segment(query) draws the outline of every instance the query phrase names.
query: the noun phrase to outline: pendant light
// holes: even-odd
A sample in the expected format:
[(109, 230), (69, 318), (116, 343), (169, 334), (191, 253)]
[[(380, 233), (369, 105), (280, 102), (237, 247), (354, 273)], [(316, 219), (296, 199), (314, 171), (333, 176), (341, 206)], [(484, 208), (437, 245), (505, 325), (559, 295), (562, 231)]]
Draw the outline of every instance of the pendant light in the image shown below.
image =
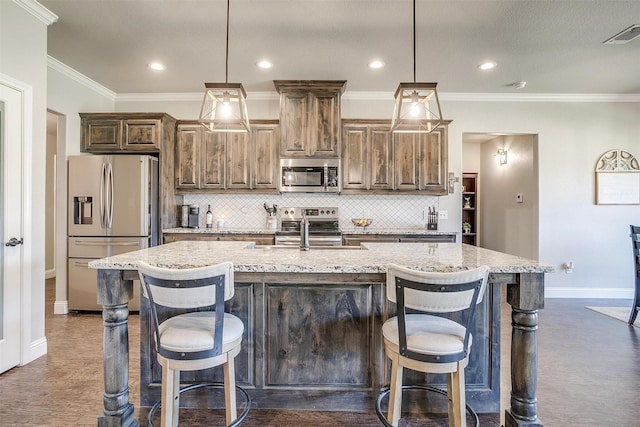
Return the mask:
[(440, 126), (443, 122), (441, 110), (437, 91), (436, 87), (437, 83), (431, 82), (427, 83), (423, 82), (416, 82), (416, 0), (413, 0), (413, 83), (400, 83), (395, 94), (395, 101), (394, 112), (391, 125), (391, 131), (395, 133), (428, 133), (432, 132)]
[(247, 113), (246, 102), (246, 93), (241, 83), (228, 83), (229, 43), (229, 12), (230, 0), (227, 0), (226, 27), (226, 58), (225, 83), (205, 83), (205, 93), (200, 113), (199, 122), (210, 131), (215, 132), (250, 132), (250, 127)]

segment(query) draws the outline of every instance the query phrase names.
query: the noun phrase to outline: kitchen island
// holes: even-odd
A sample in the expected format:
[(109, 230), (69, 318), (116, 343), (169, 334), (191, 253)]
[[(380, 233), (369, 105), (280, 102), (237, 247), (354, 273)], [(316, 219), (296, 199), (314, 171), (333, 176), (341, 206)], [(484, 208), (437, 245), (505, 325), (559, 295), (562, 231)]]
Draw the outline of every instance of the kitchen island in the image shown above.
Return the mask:
[[(93, 261), (89, 265), (98, 270), (98, 302), (103, 305), (104, 331), (105, 408), (98, 425), (135, 425), (133, 406), (129, 401), (128, 380), (127, 302), (131, 296), (138, 261), (171, 268), (191, 268), (227, 261), (234, 262), (236, 294), (228, 306), (246, 325), (243, 350), (236, 363), (238, 382), (248, 388), (256, 407), (329, 410), (371, 411), (379, 388), (388, 382), (388, 362), (384, 354), (380, 329), (383, 321), (393, 314), (393, 307), (387, 303), (384, 293), (386, 265), (392, 263), (427, 271), (456, 271), (487, 264), (491, 267), (490, 286), (473, 325), (474, 342), (467, 377), (468, 403), (481, 413), (499, 411), (500, 303), (501, 285), (506, 284), (508, 302), (512, 307), (511, 376), (511, 406), (506, 412), (506, 426), (538, 426), (536, 394), (537, 362), (537, 310), (543, 308), (544, 274), (553, 271), (551, 267), (534, 261), (471, 246), (453, 243), (366, 243), (362, 249), (350, 247), (301, 251), (296, 249), (256, 245), (245, 242), (205, 242), (183, 241)], [(151, 347), (147, 307), (141, 305), (141, 406), (148, 406), (159, 397), (159, 370)], [(184, 382), (217, 379), (216, 371), (196, 377), (182, 376)], [(444, 383), (443, 377), (409, 377), (408, 381), (427, 381), (432, 384)], [(406, 408), (412, 410), (414, 402)]]

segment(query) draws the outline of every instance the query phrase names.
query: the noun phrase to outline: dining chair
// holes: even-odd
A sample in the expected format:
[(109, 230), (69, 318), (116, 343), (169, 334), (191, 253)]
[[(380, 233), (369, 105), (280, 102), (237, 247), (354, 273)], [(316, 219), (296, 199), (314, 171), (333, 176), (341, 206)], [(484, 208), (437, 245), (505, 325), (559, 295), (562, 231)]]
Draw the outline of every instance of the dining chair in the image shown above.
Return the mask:
[[(420, 388), (435, 391), (442, 391), (424, 386), (402, 385), (403, 368), (426, 373), (447, 373), (447, 390), (448, 404), (449, 426), (466, 427), (466, 411), (470, 412), (478, 424), (477, 414), (466, 404), (464, 369), (468, 363), (473, 338), (470, 332), (476, 305), (482, 301), (487, 284), (489, 267), (483, 266), (469, 270), (443, 273), (418, 271), (390, 263), (387, 267), (386, 293), (388, 300), (396, 304), (397, 315), (384, 322), (382, 330), (385, 352), (391, 360), (391, 379), (389, 388), (383, 389), (376, 402), (376, 411), (380, 420), (387, 426), (397, 426), (401, 417), (402, 389)], [(381, 409), (381, 401), (389, 394), (388, 413), (386, 418)], [(459, 322), (443, 316), (462, 311), (466, 316), (456, 317), (465, 320)]]
[(635, 276), (635, 296), (631, 312), (628, 323), (631, 325), (635, 322), (640, 306), (640, 226), (630, 225), (631, 234), (630, 235), (632, 242)]
[[(226, 425), (238, 426), (247, 416), (251, 403), (249, 394), (235, 383), (235, 358), (240, 352), (244, 326), (240, 319), (224, 310), (224, 302), (234, 297), (234, 279), (232, 262), (226, 262), (207, 267), (184, 269), (173, 269), (154, 266), (139, 261), (138, 268), (143, 296), (149, 300), (157, 359), (162, 368), (162, 389), (160, 402), (156, 403), (149, 414), (149, 426), (153, 425), (152, 420), (159, 407), (161, 411), (161, 426), (178, 426), (180, 393), (202, 386), (216, 387), (220, 384), (209, 384), (191, 385), (180, 389), (180, 372), (207, 369), (223, 365), (225, 404)], [(237, 415), (236, 390), (245, 396), (246, 402), (241, 416)], [(171, 313), (160, 317), (158, 312), (167, 313)]]

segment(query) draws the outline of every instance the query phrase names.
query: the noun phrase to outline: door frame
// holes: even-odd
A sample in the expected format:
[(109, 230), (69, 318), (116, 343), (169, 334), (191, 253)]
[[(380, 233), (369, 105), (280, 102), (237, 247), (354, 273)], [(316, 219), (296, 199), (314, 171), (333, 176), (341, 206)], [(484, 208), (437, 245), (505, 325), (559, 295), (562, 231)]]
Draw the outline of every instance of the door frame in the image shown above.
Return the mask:
[[(21, 253), (20, 314), (21, 333), (20, 354), (20, 365), (24, 365), (46, 353), (46, 338), (43, 338), (44, 342), (31, 342), (31, 328), (32, 278), (31, 264), (32, 254), (32, 211), (31, 207), (32, 185), (32, 165), (33, 129), (33, 87), (27, 84), (0, 73), (0, 84), (11, 90), (19, 92), (21, 104), (19, 108), (21, 120), (20, 138), (22, 158), (21, 166), (22, 174), (22, 195), (21, 200), (22, 216), (21, 233), (24, 243), (21, 247)], [(10, 105), (6, 101), (4, 105)], [(7, 126), (12, 125), (7, 122)]]

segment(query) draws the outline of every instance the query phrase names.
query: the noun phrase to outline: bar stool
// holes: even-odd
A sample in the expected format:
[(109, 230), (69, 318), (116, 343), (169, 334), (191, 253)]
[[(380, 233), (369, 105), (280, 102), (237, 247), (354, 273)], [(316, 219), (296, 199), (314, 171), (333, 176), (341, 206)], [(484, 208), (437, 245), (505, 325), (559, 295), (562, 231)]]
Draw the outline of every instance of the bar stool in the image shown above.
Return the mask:
[[(223, 364), (226, 424), (236, 426), (246, 418), (251, 404), (251, 399), (247, 392), (235, 384), (235, 372), (234, 361), (239, 352), (244, 328), (242, 321), (234, 315), (224, 312), (224, 302), (234, 296), (233, 264), (229, 262), (194, 269), (171, 269), (152, 266), (144, 262), (138, 262), (138, 270), (143, 289), (143, 296), (149, 300), (158, 361), (162, 368), (162, 399), (150, 410), (148, 423), (151, 427), (153, 417), (160, 406), (161, 412), (161, 423), (163, 427), (178, 425), (179, 411), (179, 397), (181, 392), (205, 386), (222, 386), (218, 384), (197, 384), (180, 389), (180, 372), (207, 369)], [(180, 311), (159, 323), (158, 313), (164, 306)], [(237, 417), (236, 390), (245, 396), (246, 402), (242, 415)]]
[[(397, 316), (388, 319), (383, 325), (382, 331), (386, 353), (392, 362), (390, 387), (381, 391), (376, 403), (376, 413), (385, 426), (397, 426), (401, 415), (402, 390), (416, 388), (430, 390), (445, 394), (442, 390), (426, 386), (402, 386), (403, 368), (429, 373), (447, 373), (447, 389), (449, 426), (466, 427), (465, 409), (472, 414), (479, 426), (479, 421), (474, 411), (466, 404), (464, 370), (468, 363), (472, 339), (469, 329), (473, 320), (476, 304), (482, 300), (487, 282), (489, 267), (483, 266), (466, 271), (443, 273), (418, 271), (391, 264), (387, 268), (387, 299), (397, 304)], [(465, 325), (438, 315), (466, 310)], [(381, 400), (389, 394), (388, 418), (381, 411)]]

